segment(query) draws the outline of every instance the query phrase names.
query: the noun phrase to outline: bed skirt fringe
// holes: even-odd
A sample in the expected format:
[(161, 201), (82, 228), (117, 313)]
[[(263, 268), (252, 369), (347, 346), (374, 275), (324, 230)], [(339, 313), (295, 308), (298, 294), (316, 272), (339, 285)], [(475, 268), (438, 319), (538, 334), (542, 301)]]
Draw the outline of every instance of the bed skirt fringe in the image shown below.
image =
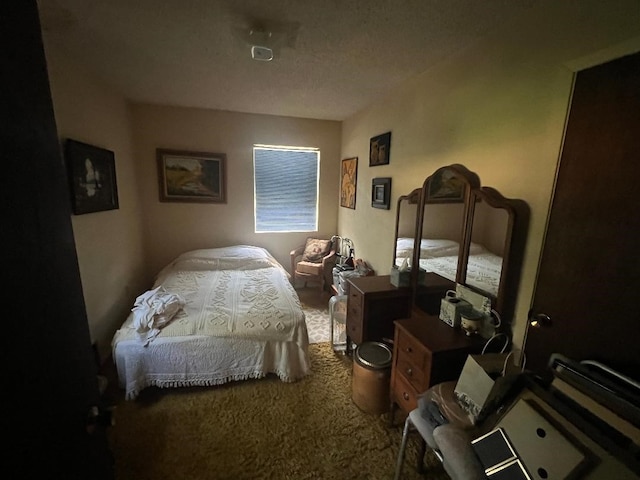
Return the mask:
[[(162, 380), (148, 379), (138, 386), (130, 390), (126, 391), (125, 400), (134, 400), (139, 394), (143, 390), (148, 387), (168, 388), (185, 387), (208, 387), (220, 385), (236, 381), (240, 381), (252, 379), (260, 379), (265, 377), (270, 373), (277, 375), (280, 380), (286, 383), (291, 383), (300, 379), (294, 378), (287, 373), (283, 372), (271, 372), (267, 373), (261, 372), (254, 372), (246, 374), (236, 374), (221, 378), (181, 380)], [(303, 375), (299, 378), (302, 378), (307, 375)]]

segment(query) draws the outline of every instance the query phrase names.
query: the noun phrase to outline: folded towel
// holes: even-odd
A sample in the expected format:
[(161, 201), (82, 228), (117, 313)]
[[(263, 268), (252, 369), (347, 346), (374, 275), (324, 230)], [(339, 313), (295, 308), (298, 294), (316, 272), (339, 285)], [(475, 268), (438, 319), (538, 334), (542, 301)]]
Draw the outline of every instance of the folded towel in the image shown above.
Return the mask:
[(175, 315), (185, 304), (184, 299), (178, 295), (168, 292), (162, 285), (137, 297), (132, 309), (133, 315), (133, 327), (140, 335), (145, 347), (160, 333), (161, 329), (169, 323)]

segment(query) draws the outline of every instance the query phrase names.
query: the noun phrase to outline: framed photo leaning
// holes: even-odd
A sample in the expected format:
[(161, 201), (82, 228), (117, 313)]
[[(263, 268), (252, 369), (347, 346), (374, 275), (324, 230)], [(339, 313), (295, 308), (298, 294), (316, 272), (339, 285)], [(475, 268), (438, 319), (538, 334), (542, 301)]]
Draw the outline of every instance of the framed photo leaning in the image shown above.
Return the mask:
[(159, 198), (161, 202), (221, 203), (226, 203), (226, 155), (221, 153), (195, 152), (166, 149), (159, 148), (156, 150), (159, 182)]
[(73, 214), (77, 215), (116, 209), (119, 209), (114, 152), (68, 138), (65, 143), (64, 154), (70, 187), (72, 210)]

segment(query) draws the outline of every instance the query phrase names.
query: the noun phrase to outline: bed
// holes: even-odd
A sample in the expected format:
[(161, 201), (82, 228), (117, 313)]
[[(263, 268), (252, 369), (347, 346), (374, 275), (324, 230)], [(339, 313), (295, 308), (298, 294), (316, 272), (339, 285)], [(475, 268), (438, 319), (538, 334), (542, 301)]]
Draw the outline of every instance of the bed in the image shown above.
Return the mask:
[[(131, 313), (113, 338), (112, 349), (120, 386), (124, 389), (126, 400), (135, 399), (142, 390), (151, 386), (162, 387), (213, 386), (233, 381), (264, 377), (275, 373), (283, 382), (293, 382), (310, 374), (309, 343), (305, 317), (298, 297), (289, 280), (289, 275), (267, 250), (256, 246), (239, 245), (227, 247), (195, 250), (184, 253), (163, 268), (157, 276), (153, 289), (138, 297)], [(177, 303), (179, 308), (169, 321), (143, 327), (147, 319), (158, 321), (163, 307), (169, 306), (169, 298)], [(148, 309), (152, 304), (156, 309), (153, 318)]]
[[(498, 292), (502, 265), (502, 257), (493, 253), (483, 246), (479, 244), (471, 242), (467, 267), (466, 284), (497, 297)], [(447, 279), (455, 282), (458, 260), (459, 243), (455, 241), (446, 239), (422, 239), (420, 249), (420, 267), (426, 271), (436, 273)], [(414, 244), (413, 238), (402, 237), (397, 239), (396, 250), (396, 264), (399, 268), (407, 258), (409, 263), (412, 257)]]

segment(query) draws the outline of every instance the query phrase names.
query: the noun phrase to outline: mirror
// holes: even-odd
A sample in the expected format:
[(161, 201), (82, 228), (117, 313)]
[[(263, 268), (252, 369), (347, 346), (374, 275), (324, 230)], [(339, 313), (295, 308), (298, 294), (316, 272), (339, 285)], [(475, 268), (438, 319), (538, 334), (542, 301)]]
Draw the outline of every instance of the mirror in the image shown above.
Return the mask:
[(467, 214), (468, 199), (472, 189), (479, 187), (478, 176), (461, 165), (454, 164), (439, 169), (426, 179), (422, 187), (417, 231), (420, 233), (414, 243), (414, 265), (418, 264), (424, 273), (412, 268), (412, 285), (417, 286), (414, 290), (414, 306), (430, 314), (436, 314), (439, 307), (439, 298), (434, 299), (434, 287), (444, 290), (455, 289), (455, 284), (458, 280), (461, 267), (460, 257), (462, 250)]
[(397, 203), (396, 216), (395, 241), (394, 246), (393, 261), (392, 265), (400, 267), (406, 259), (410, 265), (413, 260), (413, 251), (415, 239), (415, 234), (417, 226), (417, 215), (419, 204), (421, 189), (417, 188), (407, 195), (400, 196)]
[(421, 269), (411, 268), (412, 308), (431, 315), (438, 315), (441, 299), (448, 290), (455, 290), (457, 283), (489, 298), (493, 309), (498, 313), (505, 324), (510, 324), (515, 306), (515, 294), (519, 280), (529, 215), (528, 205), (521, 200), (507, 199), (492, 187), (480, 187), (480, 177), (462, 165), (456, 164), (440, 168), (425, 180), (422, 187), (398, 199), (393, 265), (400, 266), (407, 255), (412, 255), (411, 266), (419, 265)]
[(491, 299), (492, 306), (506, 323), (510, 323), (520, 271), (515, 266), (520, 265), (528, 220), (528, 208), (523, 201), (504, 198), (498, 191), (490, 187), (482, 187), (471, 191), (468, 226), (466, 234), (465, 250), (462, 254), (462, 263), (460, 283)]
[(508, 227), (510, 219), (510, 212), (503, 208), (492, 207), (487, 201), (483, 201), (479, 192), (472, 192), (472, 202), (474, 208), (471, 220), (471, 240), (463, 274), (461, 282), (477, 291), (493, 298), (497, 298), (498, 294), (504, 256), (505, 244), (508, 239)]
[[(529, 213), (528, 205), (522, 200), (504, 198), (497, 190), (490, 187), (480, 187), (480, 178), (461, 164), (453, 164), (437, 170), (425, 180), (422, 187), (398, 198), (393, 266), (400, 266), (406, 258), (411, 257), (410, 282), (413, 308), (429, 315), (438, 315), (441, 301), (447, 290), (455, 290), (458, 283), (490, 299), (492, 308), (500, 315), (503, 324), (509, 325), (513, 314), (527, 232)], [(419, 264), (420, 269), (412, 267)]]

